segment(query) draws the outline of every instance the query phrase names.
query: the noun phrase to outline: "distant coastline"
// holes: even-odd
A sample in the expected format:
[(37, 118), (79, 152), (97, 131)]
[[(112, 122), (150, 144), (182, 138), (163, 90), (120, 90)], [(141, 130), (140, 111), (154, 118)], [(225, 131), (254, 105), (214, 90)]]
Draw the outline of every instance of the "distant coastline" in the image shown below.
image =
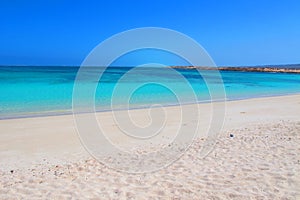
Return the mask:
[[(259, 72), (280, 73), (287, 73), (300, 74), (300, 64), (285, 64), (281, 65), (268, 65), (246, 66), (221, 66), (217, 67), (205, 66), (182, 66), (172, 65), (168, 66), (171, 68), (178, 69), (192, 69), (211, 70), (230, 71), (251, 72)], [(54, 66), (26, 65), (0, 65), (0, 69), (11, 68), (15, 67), (22, 68), (28, 68), (33, 70), (33, 72), (36, 67), (55, 68), (61, 68), (59, 69), (67, 68), (74, 69), (78, 70), (81, 66), (75, 66), (77, 65), (72, 66), (66, 65), (59, 66), (54, 65)], [(136, 66), (108, 66), (110, 67), (121, 68), (119, 67), (129, 68), (133, 68)], [(89, 66), (92, 67), (99, 67), (101, 68), (103, 66)]]
[(171, 66), (171, 68), (180, 69), (192, 69), (211, 70), (230, 71), (252, 72), (261, 72), (280, 73), (291, 73), (300, 74), (300, 65), (298, 64), (296, 65), (281, 65), (259, 66), (255, 66), (235, 67), (224, 66), (220, 67), (216, 67), (196, 66)]

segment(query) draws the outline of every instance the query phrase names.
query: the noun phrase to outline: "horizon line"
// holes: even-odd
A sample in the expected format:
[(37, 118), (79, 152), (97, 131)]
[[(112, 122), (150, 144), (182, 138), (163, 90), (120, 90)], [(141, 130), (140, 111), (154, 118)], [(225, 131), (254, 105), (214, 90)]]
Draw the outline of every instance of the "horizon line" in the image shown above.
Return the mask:
[[(227, 65), (205, 66), (197, 65), (199, 66), (189, 65), (166, 65), (166, 67), (219, 67), (217, 68), (222, 67), (269, 67), (288, 66), (299, 66), (300, 68), (300, 63), (296, 63), (292, 64), (266, 64), (248, 65)], [(79, 67), (82, 65), (0, 65), (0, 67)], [(124, 65), (120, 66), (114, 65), (116, 66), (106, 66), (108, 67), (135, 67), (137, 66), (131, 65)], [(102, 66), (92, 65), (89, 67), (106, 67), (104, 66)]]

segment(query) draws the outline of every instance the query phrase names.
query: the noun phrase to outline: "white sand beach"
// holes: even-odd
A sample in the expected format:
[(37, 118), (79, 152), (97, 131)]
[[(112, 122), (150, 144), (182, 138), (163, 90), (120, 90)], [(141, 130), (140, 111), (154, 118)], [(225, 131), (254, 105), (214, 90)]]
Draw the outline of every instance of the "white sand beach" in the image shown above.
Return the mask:
[[(197, 156), (204, 141), (200, 133), (194, 142), (181, 158), (169, 166), (155, 172), (140, 174), (130, 174), (117, 171), (107, 167), (91, 157), (81, 144), (72, 115), (54, 116), (0, 120), (0, 199), (162, 199), (300, 199), (300, 95), (259, 98), (233, 101), (226, 102), (226, 115), (223, 127), (219, 134), (213, 151), (203, 159)], [(179, 122), (175, 114), (178, 110), (177, 105), (164, 108), (169, 112), (165, 134), (170, 135)], [(96, 113), (106, 131), (114, 134), (115, 128), (109, 117), (110, 112)], [(132, 110), (143, 125), (146, 121), (145, 114), (147, 110)], [(210, 110), (210, 104), (199, 104), (200, 110), (204, 113)], [(196, 121), (192, 117), (186, 121), (187, 127)], [(201, 123), (209, 124), (209, 118), (204, 115)], [(117, 137), (116, 142), (122, 144), (122, 138)], [(184, 105), (188, 107), (193, 105)]]

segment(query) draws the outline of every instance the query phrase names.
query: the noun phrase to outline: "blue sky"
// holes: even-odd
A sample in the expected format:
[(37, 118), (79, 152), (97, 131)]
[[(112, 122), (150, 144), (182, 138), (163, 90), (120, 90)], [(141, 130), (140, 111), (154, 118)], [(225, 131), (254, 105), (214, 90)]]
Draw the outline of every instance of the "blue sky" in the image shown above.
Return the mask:
[[(245, 65), (278, 64), (300, 63), (300, 0), (254, 0), (250, 1), (238, 0), (218, 1), (214, 0), (176, 1), (156, 0), (92, 1), (63, 1), (49, 0), (41, 1), (25, 0), (21, 1), (15, 0), (1, 0), (0, 5), (0, 65), (79, 65), (91, 50), (102, 41), (115, 34), (129, 29), (141, 27), (163, 27), (173, 29), (188, 35), (193, 38), (203, 46), (213, 58), (217, 65)], [(121, 61), (128, 65), (135, 64), (125, 60)]]

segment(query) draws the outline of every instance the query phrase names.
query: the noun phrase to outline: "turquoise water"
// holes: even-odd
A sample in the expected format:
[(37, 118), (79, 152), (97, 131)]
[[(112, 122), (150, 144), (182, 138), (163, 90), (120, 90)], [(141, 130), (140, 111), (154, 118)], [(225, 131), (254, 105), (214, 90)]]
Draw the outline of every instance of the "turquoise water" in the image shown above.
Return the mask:
[[(27, 67), (8, 67), (2, 66), (0, 69), (0, 118), (11, 118), (28, 116), (70, 113), (72, 110), (72, 98), (74, 82), (79, 67)], [(116, 86), (118, 87), (118, 92), (114, 93), (114, 108), (122, 109), (126, 107), (129, 101), (129, 108), (147, 107), (153, 104), (161, 104), (165, 105), (178, 104), (177, 98), (181, 97), (181, 103), (193, 103), (194, 101), (190, 94), (186, 89), (183, 82), (178, 80), (178, 77), (174, 76), (164, 69), (154, 70), (150, 68), (141, 69), (131, 78), (121, 83), (118, 83), (119, 79), (131, 69), (127, 67), (111, 67), (106, 70), (101, 79), (98, 83), (90, 81), (89, 77), (97, 72), (97, 68), (91, 68), (78, 82), (88, 88), (92, 84), (99, 84), (95, 94), (95, 106), (97, 111), (110, 110), (113, 91)], [(226, 98), (229, 100), (249, 98), (265, 96), (273, 96), (300, 93), (300, 74), (273, 73), (222, 71), (221, 74), (226, 94)], [(184, 76), (195, 92), (198, 103), (210, 100), (209, 92), (204, 80), (197, 70), (189, 70), (181, 69), (176, 71)], [(201, 71), (215, 86), (216, 90), (221, 90), (222, 87), (217, 86), (222, 83), (218, 80), (213, 71)], [(128, 98), (128, 88), (138, 83), (149, 83), (139, 88)], [(168, 88), (164, 87), (164, 83), (176, 88), (176, 95), (171, 92)], [(84, 106), (86, 96), (82, 95), (81, 100)], [(161, 84), (154, 84), (156, 80)]]

